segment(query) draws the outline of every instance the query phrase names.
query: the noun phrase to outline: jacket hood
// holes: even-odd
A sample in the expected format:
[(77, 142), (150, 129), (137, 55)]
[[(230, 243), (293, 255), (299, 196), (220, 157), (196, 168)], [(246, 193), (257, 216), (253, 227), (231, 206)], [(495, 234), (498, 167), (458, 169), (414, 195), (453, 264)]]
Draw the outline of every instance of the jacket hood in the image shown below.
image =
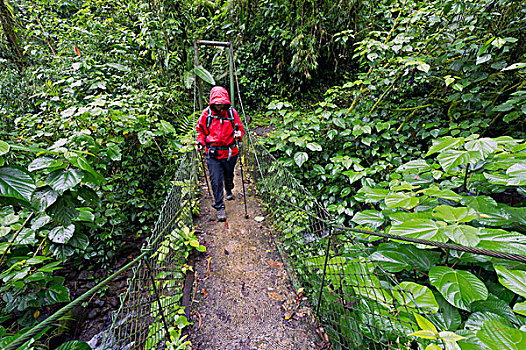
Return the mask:
[(210, 97), (210, 101), (209, 105), (218, 104), (225, 104), (230, 106), (231, 104), (227, 90), (224, 87), (218, 86), (211, 88)]

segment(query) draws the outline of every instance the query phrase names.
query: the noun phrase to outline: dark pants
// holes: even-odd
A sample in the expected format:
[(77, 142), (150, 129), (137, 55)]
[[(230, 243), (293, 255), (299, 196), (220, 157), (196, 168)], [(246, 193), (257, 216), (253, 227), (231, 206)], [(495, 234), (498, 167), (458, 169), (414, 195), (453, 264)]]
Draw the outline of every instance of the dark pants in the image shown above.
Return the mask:
[(237, 154), (236, 156), (232, 156), (230, 160), (224, 159), (212, 159), (207, 156), (207, 161), (212, 189), (214, 196), (214, 203), (211, 205), (216, 209), (225, 208), (224, 202), (223, 183), (226, 190), (231, 191), (234, 187), (233, 178), (234, 180), (234, 170), (237, 159)]

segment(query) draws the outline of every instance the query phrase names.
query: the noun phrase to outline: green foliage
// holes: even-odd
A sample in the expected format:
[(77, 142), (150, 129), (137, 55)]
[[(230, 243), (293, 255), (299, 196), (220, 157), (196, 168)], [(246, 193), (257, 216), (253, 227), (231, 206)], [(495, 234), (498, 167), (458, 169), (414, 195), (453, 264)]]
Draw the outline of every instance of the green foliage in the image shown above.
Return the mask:
[[(373, 25), (379, 30), (370, 30), (359, 39), (354, 55), (362, 65), (347, 83), (327, 90), (323, 101), (299, 108), (274, 102), (268, 106), (276, 131), (267, 142), (282, 165), (322, 200), (343, 224), (353, 222), (363, 227), (384, 230), (392, 234), (519, 254), (524, 254), (524, 150), (523, 110), (524, 71), (522, 67), (525, 51), (521, 43), (526, 22), (525, 10), (515, 2), (428, 2), (424, 4), (409, 2), (379, 2)], [(487, 335), (492, 321), (517, 330), (523, 324), (522, 265), (459, 252), (433, 249), (428, 246), (390, 242), (370, 245), (369, 258), (418, 295), (426, 297), (422, 300), (435, 327), (465, 336), (454, 345), (485, 343), (489, 348), (506, 348), (507, 337), (496, 334), (491, 341)], [(354, 287), (354, 293), (383, 304), (392, 294), (395, 299), (397, 294), (382, 281), (387, 296), (365, 295)], [(373, 243), (378, 237), (363, 235), (362, 239)], [(338, 288), (338, 280), (331, 280), (332, 288)], [(478, 331), (473, 331), (474, 324), (479, 324)], [(432, 294), (439, 308), (431, 301)], [(349, 260), (348, 267), (357, 263)], [(520, 342), (520, 332), (515, 340)]]
[(86, 343), (81, 341), (76, 340), (74, 341), (69, 341), (60, 345), (57, 349), (58, 350), (91, 350), (90, 346)]
[[(368, 213), (376, 213), (374, 224), (378, 227), (387, 229), (390, 234), (444, 242), (450, 241), (466, 246), (477, 247), (509, 253), (524, 254), (524, 235), (514, 230), (523, 230), (523, 222), (524, 200), (507, 204), (499, 203), (490, 196), (501, 198), (501, 193), (523, 193), (521, 180), (510, 169), (510, 164), (521, 166), (525, 159), (524, 141), (508, 137), (481, 138), (475, 135), (470, 137), (446, 138), (438, 139), (426, 154), (434, 156), (431, 160), (417, 159), (400, 166), (390, 175), (391, 181), (385, 183), (383, 191), (366, 187), (360, 189), (358, 201), (377, 204)], [(521, 264), (515, 264), (502, 260), (449, 251), (431, 265), (425, 266), (409, 265), (405, 256), (400, 254), (407, 244), (391, 243), (388, 249), (383, 242), (369, 257), (388, 270), (404, 276), (405, 271), (412, 269), (428, 273), (428, 283), (437, 290), (451, 306), (469, 312), (463, 330), (472, 330), (476, 322), (481, 330), (468, 339), (458, 343), (471, 341), (474, 337), (491, 348), (498, 348), (507, 342), (506, 337), (496, 332), (489, 332), (493, 322), (517, 329), (525, 322), (520, 312), (526, 292), (526, 277)], [(453, 165), (443, 161), (447, 155), (461, 153), (467, 155)], [(516, 294), (511, 305), (516, 311), (515, 315), (508, 305), (511, 299), (504, 298), (507, 289)], [(361, 215), (355, 215), (351, 220), (361, 225), (370, 223)], [(439, 312), (445, 317), (451, 317), (444, 305), (440, 305)], [(392, 206), (392, 198), (412, 198), (412, 202), (403, 200)], [(478, 148), (487, 151), (474, 153), (473, 145), (492, 145)], [(417, 245), (413, 249), (420, 251), (431, 248), (424, 245)], [(449, 257), (454, 258), (452, 266)]]
[(109, 268), (122, 246), (143, 236), (153, 228), (181, 148), (180, 136), (189, 132), (188, 122), (178, 118), (189, 115), (186, 105), (177, 103), (187, 97), (178, 75), (185, 70), (186, 53), (179, 42), (181, 38), (187, 39), (178, 15), (190, 7), (169, 4), (152, 8), (143, 1), (130, 1), (117, 7), (110, 1), (65, 2), (44, 0), (34, 2), (18, 1), (13, 4), (13, 11), (20, 24), (16, 29), (25, 51), (25, 69), (19, 70), (9, 61), (0, 56), (0, 67), (3, 72), (0, 81), (0, 217), (0, 319), (10, 334), (41, 320), (54, 309), (53, 304), (70, 301), (64, 278), (54, 272), (66, 266), (73, 266), (77, 269)]

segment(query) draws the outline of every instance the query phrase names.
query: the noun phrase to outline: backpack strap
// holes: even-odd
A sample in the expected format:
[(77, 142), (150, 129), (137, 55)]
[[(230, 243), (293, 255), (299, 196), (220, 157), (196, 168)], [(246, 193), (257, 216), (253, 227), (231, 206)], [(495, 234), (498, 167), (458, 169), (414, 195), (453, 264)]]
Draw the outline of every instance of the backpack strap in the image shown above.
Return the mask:
[(209, 128), (211, 124), (213, 116), (210, 107), (207, 108), (207, 112), (206, 127), (209, 135)]
[(233, 132), (235, 131), (235, 124), (234, 119), (233, 108), (231, 105), (227, 111), (227, 118), (225, 118), (213, 115), (210, 107), (207, 108), (207, 112), (206, 127), (208, 133), (207, 137), (210, 133), (209, 129), (213, 119), (217, 119), (221, 120), (221, 122), (226, 119), (230, 121), (232, 126)]

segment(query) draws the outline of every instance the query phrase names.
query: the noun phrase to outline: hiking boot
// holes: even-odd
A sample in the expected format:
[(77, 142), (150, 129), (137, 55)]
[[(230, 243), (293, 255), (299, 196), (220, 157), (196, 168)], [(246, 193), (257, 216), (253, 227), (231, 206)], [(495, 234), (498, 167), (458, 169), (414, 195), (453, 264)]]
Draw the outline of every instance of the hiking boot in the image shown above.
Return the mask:
[(217, 212), (217, 220), (220, 222), (225, 222), (226, 220), (225, 208), (219, 208)]
[(233, 200), (234, 200), (234, 196), (231, 191), (226, 191), (226, 199), (230, 201)]

